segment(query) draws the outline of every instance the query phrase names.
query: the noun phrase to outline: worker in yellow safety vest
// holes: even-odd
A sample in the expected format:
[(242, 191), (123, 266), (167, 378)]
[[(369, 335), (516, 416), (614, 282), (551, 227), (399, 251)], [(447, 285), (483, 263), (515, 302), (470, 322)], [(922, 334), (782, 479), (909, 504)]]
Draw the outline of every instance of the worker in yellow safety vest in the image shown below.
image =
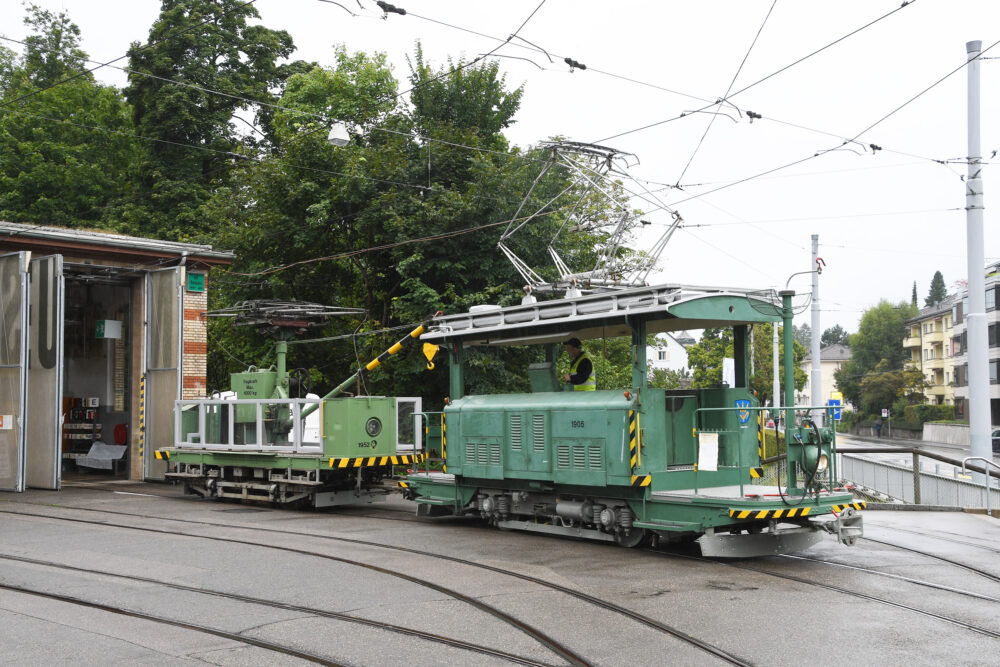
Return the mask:
[(593, 365), (587, 354), (583, 351), (581, 341), (575, 337), (570, 339), (565, 343), (567, 351), (573, 359), (569, 373), (564, 374), (564, 380), (568, 383), (572, 384), (575, 391), (596, 391), (596, 378)]

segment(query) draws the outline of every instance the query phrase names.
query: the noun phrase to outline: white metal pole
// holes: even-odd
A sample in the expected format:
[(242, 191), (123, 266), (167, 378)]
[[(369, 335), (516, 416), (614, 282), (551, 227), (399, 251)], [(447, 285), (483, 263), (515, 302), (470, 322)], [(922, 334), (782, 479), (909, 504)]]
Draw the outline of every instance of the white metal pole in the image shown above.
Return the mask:
[[(990, 382), (988, 372), (987, 327), (985, 309), (984, 206), (980, 148), (980, 61), (981, 41), (975, 40), (966, 43), (968, 62), (968, 172), (965, 182), (967, 222), (968, 300), (967, 322), (969, 414), (971, 455), (992, 458), (990, 438)], [(976, 473), (978, 482), (983, 480), (983, 474)]]
[[(811, 238), (812, 244), (812, 271), (811, 340), (811, 405), (816, 406), (823, 404), (820, 341), (821, 334), (820, 321), (818, 254), (818, 234), (813, 234)], [(818, 425), (823, 425), (823, 419), (825, 412), (821, 410), (813, 410), (812, 417)]]

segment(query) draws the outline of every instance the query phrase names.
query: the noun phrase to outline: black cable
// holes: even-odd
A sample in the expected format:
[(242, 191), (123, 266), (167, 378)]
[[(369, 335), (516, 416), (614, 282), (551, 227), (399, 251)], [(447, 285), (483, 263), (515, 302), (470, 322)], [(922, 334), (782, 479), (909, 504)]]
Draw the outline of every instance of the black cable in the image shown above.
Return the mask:
[[(744, 56), (725, 93), (716, 104), (720, 104), (728, 100), (731, 90), (744, 66), (760, 35), (776, 5), (777, 0), (773, 0), (772, 4), (768, 11), (748, 49)], [(710, 119), (703, 133), (687, 163), (681, 173), (676, 180), (678, 185), (684, 176), (689, 168), (718, 116), (713, 114)]]
[[(863, 30), (885, 19), (915, 2), (917, 0), (904, 0), (902, 5), (868, 23), (785, 66), (729, 95), (729, 97), (734, 97), (797, 65)], [(609, 140), (644, 130), (676, 120), (690, 114), (682, 114), (679, 116), (607, 137), (599, 140), (594, 143), (602, 143)], [(707, 110), (717, 103), (712, 103), (694, 111), (699, 112)]]

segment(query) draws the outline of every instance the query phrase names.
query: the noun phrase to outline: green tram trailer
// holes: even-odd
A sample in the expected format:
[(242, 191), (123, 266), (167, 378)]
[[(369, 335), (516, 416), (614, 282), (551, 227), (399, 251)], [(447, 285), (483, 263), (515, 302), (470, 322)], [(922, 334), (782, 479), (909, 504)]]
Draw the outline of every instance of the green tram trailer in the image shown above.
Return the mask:
[[(808, 417), (796, 425), (793, 410), (786, 410), (787, 457), (781, 462), (777, 483), (765, 484), (762, 474), (764, 410), (748, 388), (750, 333), (754, 324), (784, 322), (786, 358), (791, 356), (792, 292), (752, 292), (747, 290), (666, 285), (622, 290), (505, 307), (477, 307), (468, 313), (437, 318), (421, 340), (440, 344), (450, 361), (450, 398), (440, 416), (444, 470), (416, 472), (399, 483), (408, 499), (416, 501), (419, 516), (478, 515), (500, 528), (588, 538), (634, 547), (651, 540), (698, 541), (705, 556), (742, 557), (799, 551), (832, 533), (849, 546), (862, 534), (861, 503), (837, 483), (835, 431)], [(713, 327), (733, 328), (735, 385), (708, 389), (663, 390), (647, 386), (646, 345), (647, 334)], [(632, 386), (619, 390), (575, 391), (560, 384), (555, 367), (561, 344), (571, 337), (588, 340), (631, 335), (633, 353)], [(469, 346), (544, 345), (546, 361), (530, 366), (531, 394), (465, 395), (463, 364)], [(792, 360), (785, 358), (785, 405), (793, 405)]]

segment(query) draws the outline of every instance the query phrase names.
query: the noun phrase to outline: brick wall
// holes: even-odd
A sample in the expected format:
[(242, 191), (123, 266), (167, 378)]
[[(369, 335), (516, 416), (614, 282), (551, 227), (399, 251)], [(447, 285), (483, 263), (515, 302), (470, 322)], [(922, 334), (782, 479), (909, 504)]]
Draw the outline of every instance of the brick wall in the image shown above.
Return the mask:
[(186, 399), (195, 399), (205, 397), (207, 389), (207, 328), (204, 314), (207, 308), (207, 275), (204, 292), (185, 292), (184, 299), (183, 352), (183, 374), (182, 397)]

